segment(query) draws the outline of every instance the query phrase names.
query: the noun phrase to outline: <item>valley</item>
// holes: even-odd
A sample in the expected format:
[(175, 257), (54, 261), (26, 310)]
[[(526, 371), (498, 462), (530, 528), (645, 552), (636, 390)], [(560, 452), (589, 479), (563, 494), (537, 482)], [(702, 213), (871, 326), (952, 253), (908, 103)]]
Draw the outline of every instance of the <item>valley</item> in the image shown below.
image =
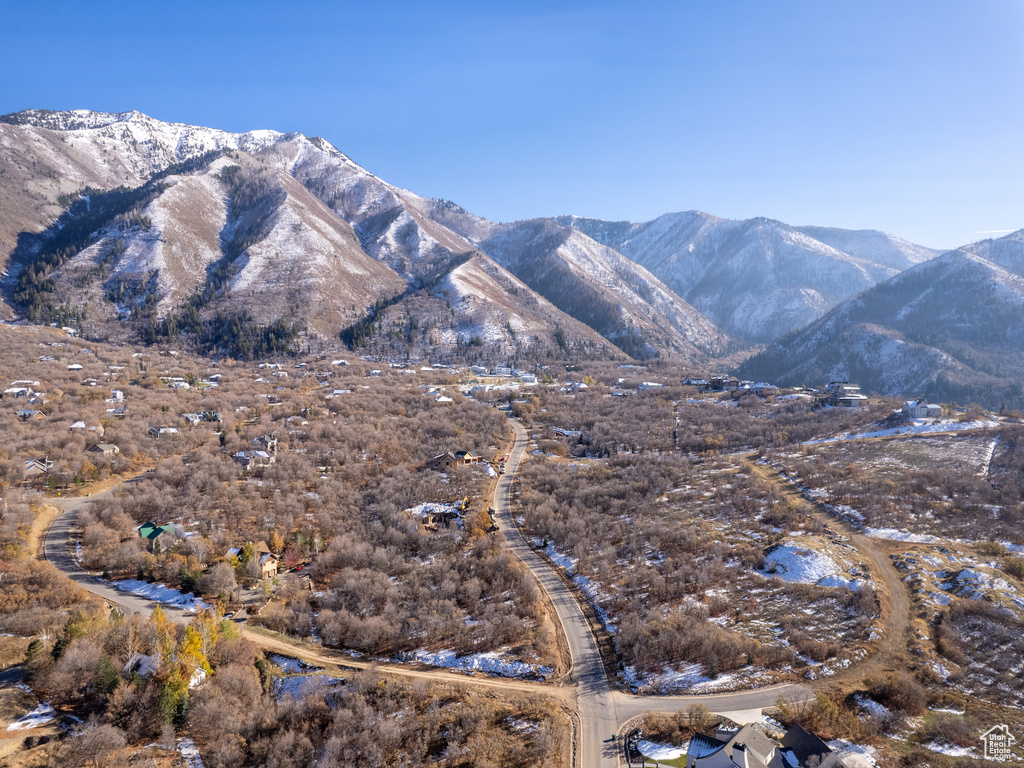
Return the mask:
[(0, 353), (5, 372), (0, 469), (0, 758), (19, 766), (79, 762), (202, 766), (271, 765), (613, 766), (631, 762), (642, 735), (663, 755), (753, 737), (780, 751), (802, 732), (819, 750), (800, 764), (952, 766), (977, 756), (977, 735), (995, 721), (1023, 730), (1019, 626), (1024, 617), (1021, 319), (1024, 315), (1024, 238), (1019, 231), (940, 253), (887, 233), (680, 212), (637, 223), (564, 215), (499, 223), (384, 181), (321, 137), (262, 130), (239, 133), (157, 120), (139, 112), (27, 111), (0, 116)]

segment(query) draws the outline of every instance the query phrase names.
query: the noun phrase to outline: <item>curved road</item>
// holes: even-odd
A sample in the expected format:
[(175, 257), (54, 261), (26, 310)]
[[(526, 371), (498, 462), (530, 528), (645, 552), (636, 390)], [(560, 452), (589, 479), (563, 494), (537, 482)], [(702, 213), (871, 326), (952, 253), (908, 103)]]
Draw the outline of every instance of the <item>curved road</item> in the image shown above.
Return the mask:
[[(495, 491), (494, 504), (496, 521), (503, 532), (509, 547), (529, 569), (551, 600), (564, 633), (572, 662), (569, 678), (574, 687), (576, 708), (580, 721), (576, 767), (581, 768), (611, 768), (620, 764), (619, 744), (610, 740), (624, 722), (649, 710), (673, 713), (699, 702), (718, 714), (759, 712), (763, 708), (773, 706), (780, 695), (791, 701), (803, 701), (813, 696), (805, 686), (790, 684), (732, 693), (695, 696), (635, 696), (613, 689), (606, 675), (597, 642), (574, 592), (556, 571), (542, 559), (522, 537), (510, 511), (512, 481), (522, 460), (528, 440), (527, 432), (517, 420), (509, 419), (515, 431), (515, 443), (506, 463), (506, 474), (499, 476)], [(42, 545), (42, 556), (87, 590), (101, 597), (114, 607), (129, 613), (138, 612), (148, 616), (157, 606), (155, 602), (116, 590), (106, 582), (84, 571), (70, 553), (77, 526), (77, 515), (94, 500), (110, 492), (112, 488), (91, 497), (52, 499), (48, 500), (64, 510), (46, 533)], [(284, 638), (275, 639), (247, 632), (246, 637), (258, 644), (304, 658), (316, 653), (321, 662), (334, 655), (322, 648), (311, 648)], [(495, 686), (553, 694), (562, 700), (570, 691), (542, 683), (494, 681)], [(417, 670), (397, 667), (396, 672), (422, 677), (450, 677), (452, 673), (446, 670)], [(160, 605), (172, 619), (189, 621), (193, 615), (181, 610)], [(370, 666), (339, 658), (331, 662), (355, 666)], [(463, 678), (466, 684), (484, 683)], [(390, 669), (387, 665), (379, 664), (381, 670)]]
[(515, 443), (506, 465), (506, 474), (499, 477), (495, 492), (495, 517), (511, 549), (532, 572), (550, 598), (563, 628), (572, 659), (571, 680), (576, 684), (577, 710), (581, 722), (578, 765), (587, 768), (619, 765), (619, 750), (611, 738), (627, 720), (650, 710), (673, 713), (699, 702), (718, 714), (758, 711), (774, 705), (780, 695), (791, 701), (803, 701), (813, 696), (804, 686), (790, 684), (733, 693), (701, 696), (635, 696), (613, 689), (606, 675), (596, 640), (574, 593), (546, 562), (542, 560), (520, 534), (511, 513), (511, 486), (528, 442), (527, 432), (517, 420), (510, 419), (515, 431)]
[(102, 492), (86, 497), (51, 498), (46, 501), (63, 510), (43, 536), (40, 555), (85, 589), (102, 598), (111, 606), (128, 615), (138, 612), (148, 616), (159, 605), (172, 620), (190, 620), (192, 615), (182, 610), (117, 590), (107, 582), (84, 571), (72, 554), (72, 545), (77, 528), (77, 515), (95, 500), (108, 494), (119, 486), (115, 486)]

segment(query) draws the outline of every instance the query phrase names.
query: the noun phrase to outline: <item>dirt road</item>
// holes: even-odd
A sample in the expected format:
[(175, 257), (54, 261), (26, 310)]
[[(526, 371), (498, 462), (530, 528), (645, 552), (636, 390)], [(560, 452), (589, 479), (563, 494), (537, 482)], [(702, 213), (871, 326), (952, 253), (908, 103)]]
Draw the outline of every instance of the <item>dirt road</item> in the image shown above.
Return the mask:
[(775, 469), (751, 460), (748, 464), (750, 471), (770, 485), (783, 497), (788, 499), (810, 516), (828, 524), (835, 531), (850, 538), (848, 542), (861, 556), (870, 568), (881, 607), (881, 615), (877, 626), (883, 633), (875, 652), (863, 660), (822, 683), (830, 687), (838, 682), (862, 678), (884, 672), (905, 669), (908, 636), (911, 630), (911, 603), (909, 591), (888, 555), (895, 545), (890, 542), (869, 537), (827, 509), (823, 504), (807, 499), (795, 484)]

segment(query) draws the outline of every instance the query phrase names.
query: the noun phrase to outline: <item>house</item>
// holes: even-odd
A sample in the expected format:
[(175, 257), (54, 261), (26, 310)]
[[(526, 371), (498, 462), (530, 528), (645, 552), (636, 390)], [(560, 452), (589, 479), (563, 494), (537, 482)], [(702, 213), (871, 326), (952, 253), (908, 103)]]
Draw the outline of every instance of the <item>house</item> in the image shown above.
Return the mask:
[(47, 474), (53, 466), (53, 462), (44, 457), (41, 459), (31, 459), (26, 461), (24, 467), (24, 478), (27, 480), (32, 480)]
[(119, 390), (112, 390), (110, 397), (106, 401), (112, 403), (117, 402), (121, 402), (124, 400), (124, 396), (123, 391)]
[(786, 764), (781, 747), (755, 725), (748, 724), (733, 733), (720, 729), (715, 738), (697, 733), (691, 740), (688, 747), (686, 764), (688, 768), (797, 768)]
[(535, 374), (527, 372), (518, 372), (517, 374), (519, 381), (523, 383), (529, 385), (533, 385), (537, 384), (537, 378)]
[(99, 380), (92, 378), (90, 379), (86, 379), (81, 382), (83, 386), (91, 387), (95, 387), (99, 386)]
[(794, 724), (787, 732), (780, 743), (783, 750), (784, 760), (792, 766), (805, 766), (812, 762), (819, 764), (824, 761), (825, 757), (832, 752), (831, 748), (817, 736), (804, 730), (799, 724)]
[(470, 373), (481, 376), (487, 375), (488, 369), (484, 366), (478, 365), (474, 365), (469, 367)]
[(177, 533), (176, 529), (173, 524), (167, 524), (158, 526), (150, 520), (138, 527), (139, 536), (147, 541), (147, 548), (151, 551), (158, 552), (161, 546), (159, 538), (169, 533), (173, 538)]
[(185, 413), (181, 414), (181, 418), (188, 424), (193, 427), (204, 421), (204, 417), (200, 414), (196, 413)]
[(901, 411), (904, 417), (911, 419), (932, 418), (942, 418), (942, 409), (941, 405), (928, 403), (924, 398), (904, 402)]
[(83, 434), (87, 432), (94, 432), (101, 437), (102, 437), (105, 431), (103, 425), (89, 426), (84, 422), (80, 420), (72, 424), (68, 430), (73, 434)]
[(834, 381), (828, 383), (824, 390), (824, 397), (826, 404), (837, 407), (858, 408), (867, 404), (867, 397), (862, 394), (859, 386), (845, 381), (841, 382)]
[(446, 405), (451, 404), (454, 402), (452, 398), (442, 394), (438, 394), (435, 398), (435, 402), (439, 404)]
[(374, 369), (366, 372), (365, 377), (378, 377), (382, 376), (382, 370), (378, 369)]
[(710, 390), (714, 392), (733, 391), (739, 388), (740, 383), (737, 378), (729, 376), (712, 376), (709, 381)]
[(492, 371), (493, 376), (506, 377), (512, 377), (512, 369), (509, 367), (495, 367)]
[(107, 409), (106, 412), (111, 415), (119, 418), (123, 418), (127, 412), (125, 406), (121, 405), (111, 409)]
[(265, 451), (259, 450), (253, 451), (240, 451), (233, 456), (234, 461), (242, 465), (244, 471), (248, 472), (254, 469), (268, 467), (274, 464), (276, 457)]
[(34, 410), (18, 410), (16, 413), (17, 417), (23, 422), (42, 420), (45, 416), (42, 411)]
[(72, 371), (79, 371), (83, 369), (83, 365), (75, 363), (67, 366), (67, 370)]
[(31, 388), (17, 386), (19, 387), (11, 387), (4, 390), (3, 396), (13, 398), (28, 397), (32, 392)]
[[(270, 550), (265, 541), (262, 540), (253, 544), (255, 555), (259, 562), (260, 568), (260, 578), (266, 579), (274, 577), (278, 575), (279, 567), (279, 559)], [(240, 558), (244, 548), (240, 547), (228, 548), (226, 555), (230, 560), (231, 557)]]
[(169, 426), (154, 426), (147, 429), (149, 435), (160, 438), (168, 438), (178, 434), (179, 430), (175, 427)]
[(101, 454), (105, 456), (111, 456), (119, 454), (119, 447), (110, 443), (104, 443), (100, 442), (88, 449), (92, 452)]
[(475, 455), (467, 451), (462, 451), (455, 453), (449, 451), (434, 457), (430, 460), (429, 465), (441, 471), (449, 471), (458, 466), (477, 464), (482, 461), (481, 457)]
[(258, 553), (260, 567), (261, 579), (272, 578), (278, 575), (279, 563), (278, 559), (273, 553), (267, 552)]
[(331, 365), (338, 366), (345, 366), (349, 365), (349, 361), (342, 359), (336, 359), (331, 362)]
[(276, 454), (278, 446), (278, 438), (272, 434), (264, 434), (253, 439), (252, 443), (258, 451), (263, 451), (272, 454)]

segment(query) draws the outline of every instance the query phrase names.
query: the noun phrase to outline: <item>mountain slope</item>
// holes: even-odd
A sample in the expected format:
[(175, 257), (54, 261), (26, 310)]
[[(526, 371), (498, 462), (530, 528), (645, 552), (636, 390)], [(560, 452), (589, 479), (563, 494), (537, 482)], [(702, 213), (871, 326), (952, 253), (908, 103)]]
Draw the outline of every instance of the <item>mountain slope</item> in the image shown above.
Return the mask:
[(830, 379), (852, 379), (871, 391), (889, 394), (924, 395), (937, 399), (972, 400), (994, 405), (1024, 405), (1021, 383), (1024, 379), (1024, 229), (1006, 237), (965, 246), (910, 269), (841, 304), (818, 321), (775, 342), (739, 368), (743, 375), (771, 378), (784, 384), (821, 383)]
[(557, 220), (618, 251), (646, 269), (729, 334), (751, 341), (766, 342), (816, 319), (840, 301), (934, 254), (920, 247), (881, 233), (821, 229), (821, 234), (836, 245), (815, 238), (803, 230), (770, 219), (726, 220), (698, 211), (667, 214), (647, 223), (609, 222), (565, 215)]
[(801, 226), (793, 228), (838, 250), (865, 261), (901, 271), (940, 255), (941, 251), (921, 246), (891, 234), (877, 230), (853, 230), (816, 226)]
[[(0, 214), (0, 231), (7, 232), (3, 295), (36, 321), (77, 325), (97, 335), (171, 339), (184, 330), (199, 340), (200, 347), (237, 352), (268, 349), (252, 341), (251, 325), (276, 326), (277, 343), (301, 326), (328, 338), (347, 328), (380, 328), (364, 321), (373, 307), (403, 303), (441, 314), (459, 333), (434, 335), (436, 355), (481, 336), (491, 338), (513, 329), (504, 343), (490, 346), (513, 358), (521, 350), (537, 356), (570, 343), (573, 353), (615, 357), (618, 351), (521, 284), (462, 237), (427, 216), (428, 202), (383, 182), (322, 139), (267, 131), (238, 134), (158, 121), (135, 112), (117, 114), (28, 112), (0, 117), (0, 138), (8, 152), (0, 157), (0, 191), (10, 199), (29, 198), (30, 203)], [(436, 292), (439, 281), (477, 270), (467, 283), (493, 294), (502, 285), (512, 292), (491, 302), (492, 312), (462, 300), (439, 309)], [(414, 319), (421, 328), (438, 323), (438, 317), (428, 314)]]

